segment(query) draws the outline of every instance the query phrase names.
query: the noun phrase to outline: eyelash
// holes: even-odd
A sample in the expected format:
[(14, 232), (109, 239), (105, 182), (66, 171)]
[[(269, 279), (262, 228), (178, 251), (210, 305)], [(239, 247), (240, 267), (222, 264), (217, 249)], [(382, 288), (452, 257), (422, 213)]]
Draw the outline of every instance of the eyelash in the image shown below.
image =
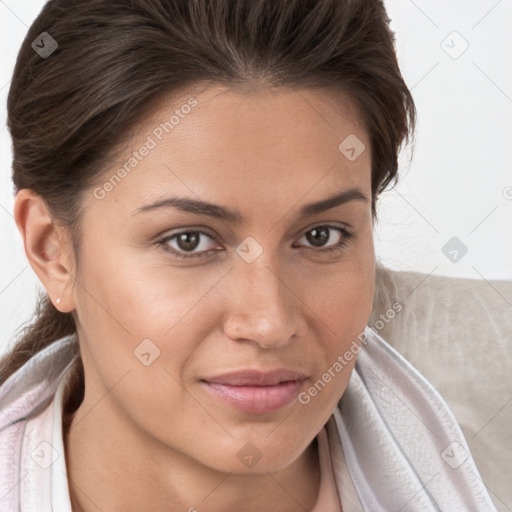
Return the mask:
[[(216, 242), (215, 237), (204, 231), (198, 230), (187, 229), (165, 237), (157, 242), (157, 245), (161, 246), (164, 251), (171, 253), (173, 257), (180, 259), (187, 259), (197, 257), (202, 257), (209, 253), (215, 252), (218, 250), (210, 250), (199, 252), (200, 253), (185, 254), (178, 252), (167, 245), (169, 241), (176, 238), (180, 235), (186, 233), (195, 233), (207, 236)], [(317, 225), (307, 230), (306, 233), (318, 228), (326, 228), (335, 230), (340, 232), (343, 237), (341, 241), (336, 246), (323, 249), (307, 249), (316, 253), (329, 254), (341, 251), (347, 247), (355, 235), (344, 228), (336, 226), (326, 225)]]

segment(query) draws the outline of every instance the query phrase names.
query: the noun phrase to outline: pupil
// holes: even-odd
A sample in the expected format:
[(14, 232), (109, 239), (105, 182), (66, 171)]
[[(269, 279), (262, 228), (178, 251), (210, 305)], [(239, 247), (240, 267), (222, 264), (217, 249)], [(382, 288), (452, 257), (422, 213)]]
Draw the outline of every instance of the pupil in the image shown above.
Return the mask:
[(179, 248), (185, 251), (194, 249), (197, 247), (199, 239), (199, 233), (191, 232), (187, 232), (179, 235), (177, 240)]
[(328, 229), (324, 227), (319, 228), (315, 228), (307, 233), (307, 237), (310, 244), (317, 246), (321, 246), (328, 241), (329, 237)]

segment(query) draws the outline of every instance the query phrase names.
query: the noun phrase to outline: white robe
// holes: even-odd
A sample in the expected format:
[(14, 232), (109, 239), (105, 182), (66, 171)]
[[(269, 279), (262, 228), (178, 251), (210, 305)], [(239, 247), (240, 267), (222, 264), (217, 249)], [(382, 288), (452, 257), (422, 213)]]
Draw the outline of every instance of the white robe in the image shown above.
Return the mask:
[[(346, 391), (328, 422), (329, 446), (336, 482), (344, 511), (387, 512), (497, 512), (481, 479), (461, 430), (446, 403), (432, 385), (394, 349), (370, 328), (366, 328), (364, 341)], [(0, 388), (0, 512), (71, 512), (62, 434), (63, 378), (77, 354), (77, 338), (73, 334), (56, 341), (35, 356), (9, 378)]]

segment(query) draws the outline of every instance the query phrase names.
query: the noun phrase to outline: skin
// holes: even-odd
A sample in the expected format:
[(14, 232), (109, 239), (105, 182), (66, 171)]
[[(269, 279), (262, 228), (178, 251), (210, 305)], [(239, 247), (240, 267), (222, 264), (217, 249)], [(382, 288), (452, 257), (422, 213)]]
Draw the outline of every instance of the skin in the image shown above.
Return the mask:
[[(275, 510), (284, 511), (311, 510), (315, 504), (320, 477), (316, 444), (312, 441), (332, 413), (348, 382), (355, 358), (306, 405), (296, 400), (274, 413), (245, 414), (208, 393), (199, 380), (242, 368), (263, 369), (290, 368), (308, 375), (300, 391), (308, 390), (363, 331), (371, 312), (375, 275), (371, 197), (371, 161), (369, 138), (349, 98), (329, 90), (284, 88), (243, 91), (217, 86), (193, 94), (198, 103), (148, 155), (101, 200), (88, 189), (83, 197), (84, 211), (80, 267), (76, 268), (68, 231), (54, 223), (41, 198), (29, 190), (19, 191), (14, 209), (29, 261), (58, 309), (75, 315), (85, 373), (85, 398), (78, 410), (64, 421), (66, 458), (73, 511), (175, 511)], [(137, 208), (175, 194), (238, 209), (246, 221), (240, 225), (167, 207), (134, 214)], [(143, 145), (151, 131), (193, 95), (162, 98), (138, 126), (121, 157), (122, 162)], [(358, 188), (369, 200), (355, 200), (300, 219), (299, 208), (350, 188)], [(176, 240), (158, 243), (166, 236), (193, 229), (205, 229), (198, 247), (188, 252), (204, 254), (187, 260), (174, 257), (164, 247), (188, 254)], [(355, 160), (350, 162), (337, 147), (350, 134), (355, 134), (368, 148)], [(133, 353), (145, 338), (152, 340), (161, 354), (147, 367)], [(235, 250), (248, 237), (253, 237), (264, 252), (249, 264)], [(249, 442), (262, 456), (250, 469), (236, 455)], [(331, 225), (330, 238), (316, 246), (305, 236), (315, 227)], [(340, 250), (322, 254), (321, 249), (340, 245), (344, 237), (335, 227), (348, 229), (353, 235)], [(100, 186), (121, 166), (113, 165), (98, 182)]]

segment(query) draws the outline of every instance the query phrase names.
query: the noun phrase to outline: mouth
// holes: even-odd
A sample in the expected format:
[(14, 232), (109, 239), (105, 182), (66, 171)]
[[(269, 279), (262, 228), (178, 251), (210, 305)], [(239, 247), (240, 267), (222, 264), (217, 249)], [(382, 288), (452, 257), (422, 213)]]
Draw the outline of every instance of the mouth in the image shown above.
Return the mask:
[(215, 397), (242, 412), (253, 414), (266, 414), (280, 410), (295, 400), (306, 378), (305, 374), (285, 369), (272, 370), (274, 371), (265, 372), (254, 370), (244, 370), (225, 374), (201, 380), (203, 387)]

